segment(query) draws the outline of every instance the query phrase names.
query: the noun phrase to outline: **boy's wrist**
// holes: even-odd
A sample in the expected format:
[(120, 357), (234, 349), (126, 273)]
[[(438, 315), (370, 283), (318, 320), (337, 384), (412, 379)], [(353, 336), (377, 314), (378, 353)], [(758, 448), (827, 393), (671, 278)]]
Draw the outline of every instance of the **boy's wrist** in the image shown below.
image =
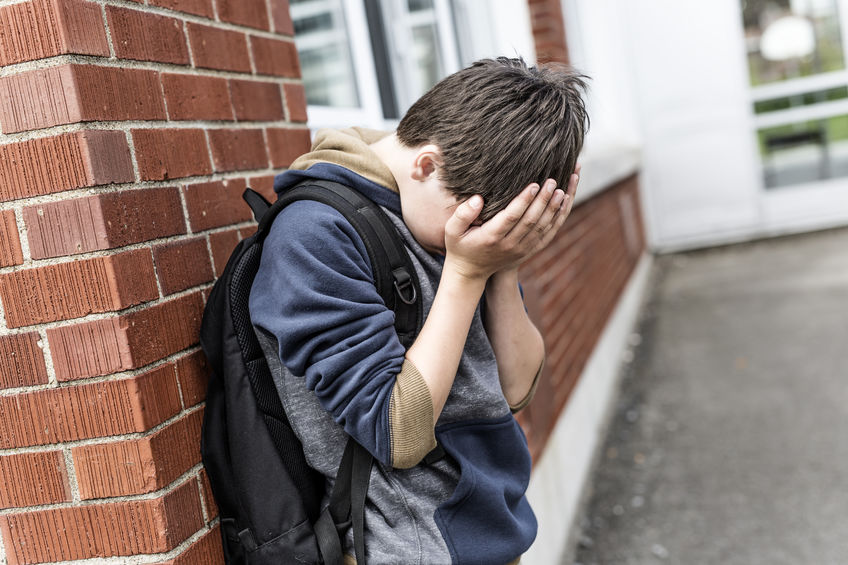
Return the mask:
[(493, 274), (487, 281), (487, 287), (501, 286), (502, 285), (513, 286), (517, 285), (519, 278), (519, 271), (518, 267), (514, 267), (501, 270)]
[(469, 265), (465, 265), (460, 262), (450, 260), (449, 255), (445, 260), (440, 283), (440, 287), (446, 283), (451, 286), (458, 287), (474, 292), (478, 291), (482, 294), (489, 278), (488, 274)]

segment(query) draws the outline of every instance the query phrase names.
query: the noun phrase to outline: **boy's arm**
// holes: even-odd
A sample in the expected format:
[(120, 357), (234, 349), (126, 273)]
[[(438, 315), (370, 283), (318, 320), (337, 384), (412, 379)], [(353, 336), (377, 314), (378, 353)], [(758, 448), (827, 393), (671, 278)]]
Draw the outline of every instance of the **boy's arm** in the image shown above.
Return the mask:
[(554, 181), (548, 180), (542, 190), (536, 183), (530, 185), (501, 212), (480, 227), (472, 225), (482, 209), (482, 197), (474, 196), (459, 206), (445, 227), (446, 256), (441, 278), (432, 308), (417, 339), (406, 353), (406, 357), (420, 372), (431, 393), (434, 411), (434, 425), (443, 408), (453, 383), (474, 313), (490, 276), (500, 271), (514, 270), (528, 257), (548, 244), (562, 225), (567, 214), (563, 202), (571, 199), (560, 190), (556, 190)]
[(519, 290), (517, 269), (497, 273), (490, 278), (486, 288), (486, 314), (484, 318), (486, 331), (496, 357), (501, 386), (505, 397), (511, 409), (516, 412), (523, 408), (531, 398), (545, 358), (545, 348), (542, 336), (527, 314), (522, 297)]
[[(516, 412), (525, 407), (532, 398), (543, 365), (545, 353), (544, 341), (540, 333), (527, 314), (518, 284), (518, 267), (502, 270), (492, 275), (487, 283), (485, 304), (486, 308), (485, 326), (496, 357), (501, 384), (506, 399), (512, 410)], [(575, 174), (570, 177), (561, 213), (563, 217), (567, 217), (573, 205), (580, 169), (578, 164)]]

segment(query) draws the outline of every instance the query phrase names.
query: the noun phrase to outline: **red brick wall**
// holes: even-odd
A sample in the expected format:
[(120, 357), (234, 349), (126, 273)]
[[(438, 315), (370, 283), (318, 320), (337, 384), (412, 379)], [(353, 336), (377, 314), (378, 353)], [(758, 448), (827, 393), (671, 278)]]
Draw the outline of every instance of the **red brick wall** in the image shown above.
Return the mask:
[(638, 191), (637, 176), (632, 176), (575, 207), (565, 225), (553, 243), (523, 266), (521, 272), (528, 310), (545, 337), (547, 358), (543, 376), (533, 401), (518, 417), (525, 431), (535, 460), (540, 455), (572, 391), (645, 247)]
[(250, 217), (239, 196), (247, 182), (269, 193), (273, 176), (309, 146), (305, 104), (288, 5), (285, 0), (151, 0), (136, 3), (119, 0), (33, 0), (0, 4), (0, 248), (0, 559), (11, 565), (102, 558), (121, 564), (129, 555), (146, 555), (138, 562), (207, 565), (221, 562), (215, 508), (200, 461), (199, 436), (207, 371), (197, 345), (198, 327), (206, 293), (233, 246), (251, 229)]
[(561, 0), (527, 0), (530, 12), (530, 19), (538, 63), (555, 62), (565, 63), (569, 62), (569, 57), (562, 9)]

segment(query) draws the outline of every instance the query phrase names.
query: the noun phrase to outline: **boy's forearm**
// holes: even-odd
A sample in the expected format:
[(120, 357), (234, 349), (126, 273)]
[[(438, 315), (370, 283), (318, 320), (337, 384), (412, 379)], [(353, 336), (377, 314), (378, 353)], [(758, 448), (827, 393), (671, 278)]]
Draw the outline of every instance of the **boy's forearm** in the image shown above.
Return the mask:
[(541, 334), (529, 318), (519, 291), (517, 269), (495, 273), (489, 280), (486, 287), (486, 329), (496, 357), (502, 388), (510, 406), (517, 406), (527, 397), (544, 359), (544, 344)]
[(446, 263), (439, 284), (433, 304), (421, 331), (413, 344), (406, 353), (406, 357), (418, 370), (429, 388), (433, 403), (434, 423), (438, 420), (453, 384), (475, 311), (486, 285), (485, 279), (465, 277)]

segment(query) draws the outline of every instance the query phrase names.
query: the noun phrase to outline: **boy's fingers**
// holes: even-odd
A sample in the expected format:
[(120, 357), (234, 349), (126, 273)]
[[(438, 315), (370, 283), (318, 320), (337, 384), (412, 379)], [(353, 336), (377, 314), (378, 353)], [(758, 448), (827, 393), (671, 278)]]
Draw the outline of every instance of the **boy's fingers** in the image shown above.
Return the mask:
[(535, 229), (537, 230), (542, 229), (540, 225), (555, 195), (556, 183), (553, 179), (547, 179), (534, 199), (521, 218), (520, 222), (511, 230), (509, 237), (519, 241)]
[(503, 238), (516, 226), (532, 203), (541, 189), (537, 183), (531, 183), (502, 210), (486, 223), (491, 225), (495, 236), (499, 238)]
[(561, 209), (557, 214), (550, 227), (544, 235), (538, 245), (535, 251), (539, 251), (547, 246), (553, 239), (564, 224), (568, 214), (566, 209)]
[(461, 234), (468, 230), (481, 212), (483, 207), (483, 198), (478, 195), (474, 195), (458, 206), (449, 220), (446, 225), (446, 232), (454, 234)]
[[(541, 203), (542, 208), (540, 214), (531, 219), (527, 218), (526, 228), (521, 235), (521, 242), (528, 238), (541, 238), (552, 227), (555, 216), (560, 212), (565, 194), (561, 189), (551, 189), (550, 195), (546, 202)], [(532, 206), (535, 207), (539, 204), (539, 197)], [(522, 220), (521, 228), (525, 228), (525, 219)], [(552, 180), (550, 186), (554, 188), (555, 184)], [(529, 216), (530, 212), (529, 210), (525, 216)], [(518, 228), (512, 231), (518, 231)]]
[(572, 200), (574, 198), (579, 180), (579, 175), (580, 165), (575, 169), (575, 173), (570, 176), (567, 188), (566, 193), (570, 195)]

